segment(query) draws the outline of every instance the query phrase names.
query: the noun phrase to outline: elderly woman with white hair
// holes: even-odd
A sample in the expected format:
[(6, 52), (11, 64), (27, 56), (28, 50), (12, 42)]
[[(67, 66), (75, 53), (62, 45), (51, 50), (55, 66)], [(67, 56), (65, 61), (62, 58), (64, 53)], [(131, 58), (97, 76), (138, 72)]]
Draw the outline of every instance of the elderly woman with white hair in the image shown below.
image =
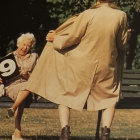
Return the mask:
[[(26, 34), (21, 34), (21, 35), (17, 40), (17, 50), (13, 52), (11, 53), (13, 53), (18, 66), (20, 68), (19, 73), (19, 75), (11, 79), (9, 83), (5, 85), (5, 92), (6, 96), (10, 97), (13, 101), (16, 101), (20, 92), (20, 91), (24, 90), (25, 85), (37, 61), (38, 57), (37, 53), (30, 53), (30, 49), (35, 46), (36, 40), (33, 34), (31, 33), (24, 33)], [(24, 108), (24, 106), (26, 102), (24, 102), (17, 108), (14, 114), (15, 120), (15, 129), (13, 137), (12, 135), (12, 140), (22, 140), (21, 129), (21, 120)], [(1, 77), (0, 79), (0, 83), (3, 83), (3, 81)]]

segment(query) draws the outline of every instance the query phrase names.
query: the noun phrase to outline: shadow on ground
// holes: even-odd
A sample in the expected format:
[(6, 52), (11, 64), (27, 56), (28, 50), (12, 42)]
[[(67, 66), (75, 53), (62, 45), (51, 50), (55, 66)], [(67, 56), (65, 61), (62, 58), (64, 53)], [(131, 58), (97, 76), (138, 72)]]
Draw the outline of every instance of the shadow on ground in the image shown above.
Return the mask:
[[(22, 139), (27, 140), (59, 140), (59, 137), (57, 136), (26, 136)], [(95, 138), (93, 137), (79, 137), (81, 136), (77, 137), (72, 136), (71, 139), (72, 140), (95, 140)], [(140, 138), (112, 138), (109, 140), (140, 140)], [(11, 136), (0, 136), (0, 140), (11, 140)]]

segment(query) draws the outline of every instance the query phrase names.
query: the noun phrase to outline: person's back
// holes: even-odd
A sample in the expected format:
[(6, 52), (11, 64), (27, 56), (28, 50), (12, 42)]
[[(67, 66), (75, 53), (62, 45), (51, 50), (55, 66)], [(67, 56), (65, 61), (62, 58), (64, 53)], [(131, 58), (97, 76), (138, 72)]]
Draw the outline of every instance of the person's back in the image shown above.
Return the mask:
[[(84, 17), (82, 18), (87, 18), (89, 19), (87, 28), (85, 33), (81, 40), (81, 41), (77, 47), (68, 54), (73, 56), (72, 57), (78, 53), (79, 53), (80, 50), (80, 55), (78, 54), (79, 56), (86, 55), (89, 56), (89, 55), (93, 57), (92, 58), (93, 61), (99, 59), (105, 62), (102, 64), (108, 65), (112, 64), (113, 65), (116, 60), (117, 56), (118, 56), (117, 52), (120, 46), (117, 43), (117, 36), (121, 36), (122, 31), (120, 31), (120, 26), (124, 26), (128, 27), (126, 25), (122, 25), (122, 19), (127, 16), (126, 15), (123, 11), (109, 7), (109, 5), (105, 3), (106, 4), (101, 4), (101, 6), (97, 8), (94, 9), (90, 9), (83, 12)], [(82, 25), (82, 20), (81, 23)]]
[[(69, 47), (73, 46), (75, 47), (65, 53), (64, 61), (56, 61), (66, 65), (66, 73), (63, 69), (59, 69), (59, 81), (61, 78), (61, 85), (64, 85), (64, 91), (62, 95), (57, 89), (59, 97), (55, 98), (47, 98), (58, 104), (59, 102), (59, 109), (61, 125), (62, 128), (60, 140), (69, 140), (70, 133), (68, 125), (69, 123), (69, 114), (69, 108), (80, 110), (84, 105), (87, 101), (87, 109), (91, 111), (99, 110), (103, 110), (103, 127), (101, 131), (101, 140), (109, 140), (110, 128), (113, 118), (115, 110), (115, 106), (119, 99), (120, 90), (121, 84), (121, 73), (123, 66), (123, 59), (127, 38), (127, 21), (126, 14), (122, 11), (117, 9), (117, 6), (113, 5), (114, 0), (97, 0), (96, 5), (91, 9), (85, 11), (81, 13), (78, 17), (74, 19), (73, 23), (68, 30), (63, 33), (51, 32), (47, 34), (47, 41), (53, 42), (54, 49), (58, 50), (62, 50)], [(63, 75), (61, 75), (61, 70), (63, 70)], [(63, 133), (66, 133), (66, 136), (63, 136)], [(57, 64), (57, 69), (60, 67)], [(67, 77), (68, 73), (70, 76)], [(55, 93), (52, 94), (55, 96)], [(58, 59), (62, 58), (62, 56)]]

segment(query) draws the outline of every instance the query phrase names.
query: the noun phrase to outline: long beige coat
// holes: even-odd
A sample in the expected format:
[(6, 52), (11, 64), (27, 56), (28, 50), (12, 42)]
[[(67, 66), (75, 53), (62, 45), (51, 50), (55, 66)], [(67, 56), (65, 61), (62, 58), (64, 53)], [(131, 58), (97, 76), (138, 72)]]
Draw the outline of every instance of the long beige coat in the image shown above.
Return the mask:
[(56, 30), (57, 34), (53, 42), (53, 43), (48, 42), (44, 49), (36, 66), (28, 82), (27, 89), (38, 94), (43, 97), (53, 102), (58, 104), (62, 104), (74, 109), (78, 110), (82, 110), (87, 100), (87, 106), (89, 110), (98, 110), (107, 108), (113, 106), (118, 101), (120, 92), (122, 63), (120, 63), (123, 59), (122, 55), (125, 48), (126, 39), (127, 23), (126, 14), (122, 11), (110, 8), (107, 4), (102, 4), (102, 6), (98, 8), (94, 9), (89, 9), (85, 11), (78, 15), (71, 18), (63, 24)]

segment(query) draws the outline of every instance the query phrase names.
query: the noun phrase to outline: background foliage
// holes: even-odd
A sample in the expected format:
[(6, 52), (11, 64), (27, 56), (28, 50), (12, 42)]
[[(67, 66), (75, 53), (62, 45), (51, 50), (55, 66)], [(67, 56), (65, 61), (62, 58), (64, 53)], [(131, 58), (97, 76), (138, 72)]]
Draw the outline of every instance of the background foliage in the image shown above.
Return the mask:
[[(34, 50), (40, 54), (46, 42), (45, 37), (47, 33), (50, 29), (54, 29), (60, 25), (62, 23), (68, 18), (73, 15), (77, 13), (79, 13), (88, 8), (93, 4), (94, 4), (94, 0), (11, 0), (0, 0), (0, 57), (1, 57), (12, 51), (16, 49), (16, 40), (18, 36), (22, 33), (30, 32), (34, 33), (35, 36), (37, 40), (37, 44)], [(132, 30), (132, 35), (128, 46), (126, 58), (126, 68), (129, 69), (140, 69), (140, 14), (140, 0), (116, 0), (116, 4), (123, 10), (127, 13), (128, 17), (129, 26)]]

